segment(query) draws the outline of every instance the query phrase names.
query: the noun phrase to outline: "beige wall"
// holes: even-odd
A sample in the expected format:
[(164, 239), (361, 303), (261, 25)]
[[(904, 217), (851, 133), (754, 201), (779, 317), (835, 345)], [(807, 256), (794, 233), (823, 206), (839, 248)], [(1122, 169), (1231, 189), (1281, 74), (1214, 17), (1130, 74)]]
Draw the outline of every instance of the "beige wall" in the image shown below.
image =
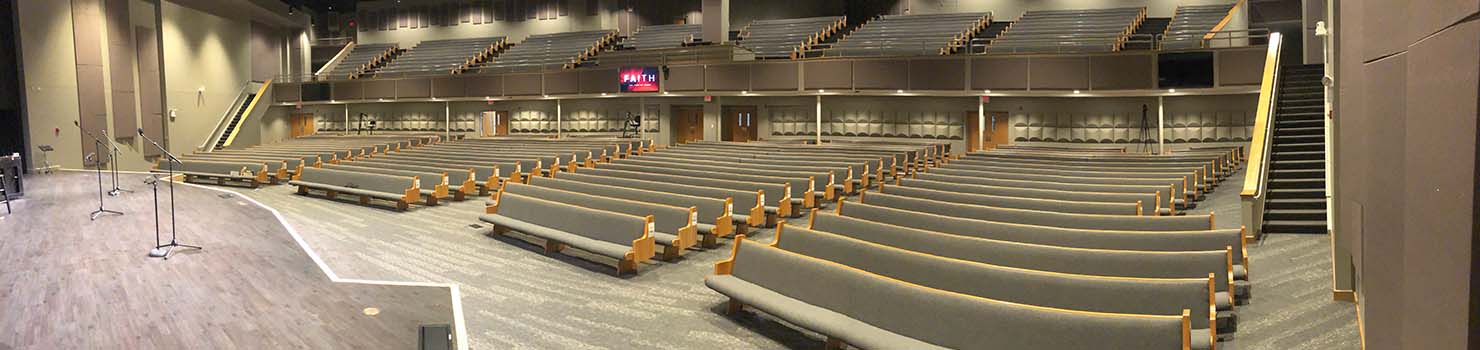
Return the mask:
[(162, 48), (164, 52), (162, 59), (168, 105), (166, 109), (175, 111), (176, 117), (167, 124), (171, 151), (188, 153), (200, 146), (236, 97), (241, 87), (249, 80), (251, 72), (249, 41), (249, 25), (243, 22), (216, 16), (165, 1), (163, 8)]
[[(83, 158), (81, 144), (82, 136), (71, 123), (77, 119), (79, 112), (70, 1), (17, 1), (19, 37), (22, 48), (23, 73), (26, 83), (24, 95), (29, 124), (29, 138), (32, 145), (27, 152), (34, 152), (35, 146), (50, 145), (57, 150), (50, 153), (50, 163), (68, 168), (82, 168)], [(35, 164), (40, 167), (40, 156), (30, 157), (37, 160)]]

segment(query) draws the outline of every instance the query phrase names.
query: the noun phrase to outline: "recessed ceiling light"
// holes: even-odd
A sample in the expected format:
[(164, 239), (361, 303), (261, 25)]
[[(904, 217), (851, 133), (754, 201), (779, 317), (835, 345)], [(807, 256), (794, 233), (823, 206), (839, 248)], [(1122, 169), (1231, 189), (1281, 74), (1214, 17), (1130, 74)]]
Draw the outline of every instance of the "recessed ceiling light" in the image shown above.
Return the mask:
[(608, 96), (608, 93), (601, 93), (601, 96)]
[(985, 90), (984, 89), (984, 93), (990, 94), (991, 92), (991, 90), (989, 89)]
[(1175, 93), (1176, 91), (1176, 89), (1172, 88), (1174, 89), (1168, 89), (1168, 92), (1171, 93)]
[(1079, 94), (1082, 92), (1079, 90), (1074, 90), (1073, 93), (1075, 94)]
[(742, 94), (748, 94), (748, 91), (741, 91)]
[(904, 90), (901, 89), (896, 91), (898, 93), (902, 93), (900, 94), (904, 93)]
[(818, 93), (825, 93), (825, 90), (824, 89), (820, 89), (819, 88)]

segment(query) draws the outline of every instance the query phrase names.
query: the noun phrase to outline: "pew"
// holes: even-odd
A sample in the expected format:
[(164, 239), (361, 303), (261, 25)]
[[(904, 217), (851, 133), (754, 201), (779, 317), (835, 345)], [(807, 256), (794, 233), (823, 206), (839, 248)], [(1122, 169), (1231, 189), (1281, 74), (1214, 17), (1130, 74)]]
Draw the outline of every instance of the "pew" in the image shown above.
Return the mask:
[(421, 194), (420, 179), (416, 177), (361, 173), (339, 170), (316, 168), (305, 168), (295, 176), (289, 184), (297, 186), (297, 194), (306, 195), (312, 190), (322, 190), (328, 199), (334, 199), (341, 194), (357, 196), (361, 205), (369, 205), (372, 198), (395, 202), (396, 209), (403, 211), (409, 209), (409, 204), (418, 201)]
[(618, 259), (616, 275), (634, 272), (641, 263), (650, 259), (655, 255), (655, 240), (651, 235), (654, 228), (654, 217), (650, 215), (643, 217), (588, 208), (506, 192), (512, 187), (529, 186), (510, 182), (493, 195), (493, 202), (485, 208), (485, 214), (478, 219), (494, 226), (491, 234), (500, 235), (514, 231), (546, 240), (544, 246), (546, 254), (558, 253), (568, 246), (611, 258)]

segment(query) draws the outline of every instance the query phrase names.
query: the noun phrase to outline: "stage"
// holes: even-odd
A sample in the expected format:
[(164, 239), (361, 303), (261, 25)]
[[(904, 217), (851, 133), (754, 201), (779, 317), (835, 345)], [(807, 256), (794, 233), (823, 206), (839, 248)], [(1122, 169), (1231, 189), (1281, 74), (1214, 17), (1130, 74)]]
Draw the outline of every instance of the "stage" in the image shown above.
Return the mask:
[[(107, 209), (125, 212), (89, 221), (88, 212), (97, 209), (97, 184), (92, 172), (61, 171), (51, 175), (30, 175), (25, 198), (12, 203), (15, 212), (0, 219), (0, 322), (0, 349), (23, 348), (84, 349), (146, 348), (218, 349), (222, 348), (415, 349), (419, 324), (454, 325), (456, 288), (443, 285), (403, 284), (345, 280), (333, 277), (272, 212), (234, 194), (185, 184), (176, 184), (178, 226), (181, 243), (205, 246), (204, 250), (179, 249), (169, 260), (147, 257), (154, 243), (152, 196), (143, 174), (119, 174), (121, 186), (135, 192), (104, 198)], [(167, 242), (169, 233), (167, 183), (161, 183), (161, 220)], [(105, 175), (104, 190), (112, 187)]]

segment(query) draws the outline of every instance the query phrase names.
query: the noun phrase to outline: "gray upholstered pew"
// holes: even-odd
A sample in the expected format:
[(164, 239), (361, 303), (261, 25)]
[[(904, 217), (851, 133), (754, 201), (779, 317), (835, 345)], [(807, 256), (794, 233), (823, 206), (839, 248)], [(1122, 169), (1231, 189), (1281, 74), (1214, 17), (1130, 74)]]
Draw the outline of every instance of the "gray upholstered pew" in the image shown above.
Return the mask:
[(824, 154), (836, 157), (887, 157), (893, 159), (894, 169), (891, 169), (891, 173), (896, 175), (901, 171), (912, 171), (923, 164), (923, 157), (917, 157), (917, 152), (903, 151), (885, 151), (850, 149), (850, 148), (807, 145), (784, 146), (777, 144), (721, 142), (692, 142), (681, 146), (681, 148), (706, 150), (721, 152), (732, 152), (738, 154), (755, 154), (766, 153), (774, 155), (799, 156), (815, 156)]
[(290, 161), (300, 164), (304, 163), (302, 159), (285, 159), (273, 157), (255, 157), (233, 156), (209, 156), (192, 154), (183, 156), (179, 160), (187, 161), (223, 162), (228, 163), (256, 163), (264, 164), (267, 168), (267, 174), (272, 177), (274, 182), (291, 180), (291, 174), (297, 172), (296, 168), (290, 167)]
[(541, 156), (535, 155), (497, 155), (493, 154), (473, 155), (446, 154), (427, 152), (403, 152), (393, 155), (387, 155), (376, 158), (403, 159), (428, 159), (470, 162), (504, 162), (525, 160), (537, 162), (538, 166), (534, 167), (525, 166), (531, 175), (542, 175), (547, 171), (560, 165), (573, 159), (574, 155), (545, 155)]
[(950, 165), (925, 170), (928, 172), (954, 176), (993, 178), (1000, 179), (1047, 182), (1091, 184), (1124, 185), (1138, 185), (1161, 186), (1169, 185), (1173, 188), (1171, 194), (1189, 204), (1201, 194), (1194, 185), (1190, 187), (1184, 178), (1130, 178), (1069, 176), (1040, 174), (1028, 174), (977, 170), (954, 168)]
[(1242, 229), (1226, 229), (1183, 231), (1147, 231), (1080, 229), (997, 222), (957, 217), (861, 203), (847, 203), (834, 212), (840, 215), (895, 225), (952, 234), (983, 238), (1027, 243), (1091, 249), (1112, 249), (1158, 251), (1196, 251), (1229, 249), (1228, 276), (1219, 276), (1220, 284), (1226, 283), (1230, 289), (1220, 286), (1220, 290), (1236, 290), (1236, 296), (1246, 297), (1249, 291), (1246, 285), (1235, 286), (1233, 281), (1248, 279), (1248, 257)]
[[(697, 208), (693, 206), (682, 207), (603, 196), (584, 192), (567, 191), (562, 189), (531, 184), (527, 186), (522, 184), (510, 187), (504, 191), (504, 195), (515, 194), (588, 208), (626, 214), (641, 217), (652, 216), (654, 220), (650, 234), (656, 244), (664, 247), (662, 254), (663, 261), (676, 258), (698, 242), (697, 223)], [(563, 220), (575, 220), (575, 218), (567, 217)]]
[(1217, 338), (1215, 273), (1202, 278), (1154, 278), (1089, 275), (1046, 271), (951, 258), (851, 237), (846, 235), (784, 224), (778, 226), (772, 246), (807, 256), (834, 262), (888, 277), (928, 287), (1010, 302), (1082, 311), (1139, 314), (1172, 314), (1188, 308), (1194, 321), (1193, 349), (1211, 349)]
[(849, 167), (854, 171), (861, 186), (866, 187), (883, 177), (882, 170), (893, 166), (889, 162), (889, 158), (880, 157), (871, 159), (861, 158), (831, 157), (825, 154), (811, 157), (797, 156), (778, 156), (772, 157), (761, 154), (742, 155), (728, 154), (680, 148), (668, 148), (644, 155), (651, 156), (682, 157), (689, 159), (698, 159), (718, 161), (730, 161), (745, 164), (761, 164), (783, 166), (816, 166)]
[(430, 166), (491, 166), (499, 168), (505, 179), (509, 179), (521, 183), (525, 177), (540, 173), (543, 163), (535, 159), (523, 159), (489, 158), (478, 160), (450, 159), (423, 155), (416, 155), (399, 154), (395, 155), (388, 155), (360, 161), (385, 161), (406, 164)]
[(1221, 178), (1227, 175), (1216, 161), (1211, 160), (1203, 161), (1166, 161), (1121, 159), (1117, 160), (1109, 159), (1097, 159), (1066, 157), (1040, 157), (986, 153), (969, 153), (965, 158), (977, 160), (994, 161), (1009, 160), (1024, 163), (1072, 165), (1111, 166), (1125, 168), (1157, 168), (1180, 167), (1196, 167), (1202, 169), (1204, 177)]
[(636, 271), (638, 265), (655, 256), (655, 240), (651, 235), (654, 225), (654, 216), (638, 216), (588, 208), (506, 192), (512, 187), (530, 186), (511, 182), (494, 194), (492, 205), (487, 206), (480, 220), (494, 225), (492, 234), (502, 234), (512, 230), (544, 239), (545, 253), (558, 253), (567, 246), (578, 248), (595, 254), (618, 259), (616, 274)]
[(443, 199), (451, 197), (448, 174), (444, 172), (432, 172), (412, 171), (348, 165), (354, 162), (339, 164), (331, 164), (323, 167), (327, 169), (363, 173), (413, 177), (423, 180), (423, 185), (420, 189), (422, 198), (427, 206), (435, 206)]
[(866, 193), (859, 194), (859, 202), (902, 209), (990, 221), (1054, 227), (1109, 230), (1156, 231), (1178, 231), (1209, 230), (1214, 228), (1214, 215), (1150, 216), (1087, 214), (1069, 213), (1056, 211), (1007, 208), (943, 201), (927, 198), (885, 193)]
[(774, 200), (776, 209), (772, 210), (768, 204), (767, 212), (774, 212), (783, 217), (793, 217), (800, 214), (799, 206), (805, 201), (796, 197), (814, 197), (809, 190), (801, 196), (794, 196), (792, 191), (797, 188), (810, 189), (812, 181), (808, 179), (801, 180), (747, 175), (738, 175), (723, 173), (677, 169), (657, 168), (624, 164), (604, 164), (595, 169), (617, 170), (626, 171), (625, 175), (633, 178), (660, 181), (743, 190), (763, 190), (768, 194), (779, 192), (780, 197)]
[[(732, 176), (757, 176), (748, 181), (774, 181), (786, 179), (805, 179), (808, 186), (806, 193), (816, 198), (803, 198), (804, 207), (810, 208), (818, 205), (817, 200), (831, 201), (837, 197), (836, 188), (840, 175), (833, 171), (820, 170), (802, 171), (782, 171), (757, 169), (741, 166), (700, 164), (681, 160), (663, 159), (652, 159), (644, 157), (635, 157), (627, 159), (615, 160), (610, 164), (621, 165), (636, 165), (666, 171), (687, 170), (723, 174), (728, 174)], [(794, 186), (802, 183), (793, 182)]]
[(923, 187), (897, 186), (879, 184), (876, 192), (916, 198), (925, 198), (937, 201), (1005, 208), (1058, 212), (1063, 213), (1109, 215), (1144, 215), (1151, 211), (1140, 202), (1111, 202), (1077, 201), (991, 195), (970, 193), (957, 191), (945, 191)]
[(1154, 179), (1167, 178), (1178, 179), (1188, 184), (1189, 188), (1202, 192), (1210, 192), (1212, 188), (1211, 184), (1204, 182), (1191, 171), (1183, 172), (1124, 172), (1109, 170), (1102, 171), (1090, 170), (1057, 169), (1049, 168), (1022, 167), (1005, 164), (998, 164), (994, 165), (979, 163), (953, 162), (939, 169), (956, 169), (970, 171), (985, 171), (999, 173), (1034, 174), (1079, 177), (1120, 178)]
[[(745, 234), (749, 227), (763, 227), (767, 222), (768, 213), (765, 204), (765, 191), (759, 189), (743, 190), (676, 183), (667, 181), (659, 181), (640, 179), (626, 176), (625, 172), (600, 169), (582, 169), (576, 172), (560, 173), (557, 178), (577, 181), (582, 183), (644, 190), (683, 195), (703, 197), (718, 200), (726, 200), (734, 205), (729, 208), (732, 222), (743, 223), (735, 228), (735, 234)], [(720, 225), (717, 218), (715, 226)], [(738, 207), (743, 211), (734, 211)], [(772, 212), (770, 216), (774, 217), (776, 213)]]
[(415, 177), (363, 173), (319, 168), (305, 168), (295, 176), (289, 184), (297, 186), (297, 193), (306, 195), (311, 190), (323, 190), (329, 199), (335, 199), (340, 193), (357, 196), (361, 204), (369, 205), (371, 199), (381, 199), (395, 202), (397, 210), (407, 210), (410, 204), (420, 199), (420, 180)]
[[(498, 177), (498, 168), (483, 166), (426, 166), (396, 163), (392, 162), (373, 162), (370, 158), (346, 164), (355, 166), (394, 170), (437, 173), (446, 172), (448, 177), (449, 190), (456, 200), (463, 200), (469, 196), (479, 196), (488, 195), (490, 189), (496, 188), (499, 182)], [(490, 180), (493, 184), (489, 185)]]
[(521, 168), (518, 163), (468, 164), (454, 164), (425, 161), (420, 162), (378, 158), (374, 159), (364, 159), (356, 161), (356, 165), (378, 167), (382, 168), (427, 171), (443, 170), (449, 172), (450, 180), (456, 183), (463, 181), (460, 177), (464, 169), (472, 171), (470, 177), (476, 187), (479, 196), (488, 195), (502, 183), (502, 174), (518, 172)]
[[(840, 190), (847, 194), (854, 193), (856, 189), (869, 184), (865, 176), (869, 169), (864, 163), (846, 164), (827, 164), (819, 163), (800, 165), (787, 165), (758, 161), (745, 162), (743, 158), (717, 159), (710, 157), (678, 154), (660, 151), (645, 154), (632, 160), (649, 161), (655, 161), (715, 167), (726, 167), (738, 170), (750, 170), (788, 172), (827, 172), (834, 182), (835, 190)], [(824, 198), (830, 200), (835, 199), (837, 194), (829, 192)]]
[(727, 311), (733, 315), (748, 305), (799, 327), (820, 333), (828, 338), (828, 348), (842, 348), (844, 344), (863, 349), (1033, 349), (1050, 350), (1095, 348), (1116, 349), (1189, 349), (1191, 341), (1190, 310), (1184, 310), (1178, 315), (1139, 315), (1084, 312), (1012, 303), (920, 286), (738, 238), (730, 259), (716, 263), (714, 275), (706, 277), (705, 285), (730, 298)]
[(1008, 187), (970, 184), (961, 184), (943, 181), (930, 180), (931, 174), (926, 173), (917, 179), (899, 179), (896, 187), (902, 187), (924, 189), (956, 193), (1055, 200), (1073, 202), (1088, 202), (1141, 203), (1142, 210), (1144, 215), (1166, 215), (1171, 213), (1168, 208), (1159, 208), (1159, 196), (1155, 193), (1140, 194), (1132, 193), (1112, 193), (1069, 191)]
[[(679, 207), (693, 207), (696, 211), (695, 223), (698, 234), (702, 236), (700, 243), (706, 247), (717, 246), (717, 238), (730, 236), (736, 233), (735, 222), (733, 216), (733, 199), (728, 197), (723, 199), (648, 190), (636, 187), (615, 186), (584, 182), (590, 176), (571, 176), (575, 173), (563, 173), (555, 177), (539, 177), (529, 179), (532, 185), (599, 196)], [(663, 218), (657, 217), (658, 222), (662, 224)]]
[(1189, 173), (1205, 187), (1209, 184), (1217, 184), (1221, 179), (1207, 175), (1204, 168), (1194, 167), (1167, 166), (1163, 167), (1145, 167), (1135, 166), (1127, 167), (1115, 165), (1091, 164), (1072, 164), (1049, 161), (1009, 159), (991, 159), (964, 158), (952, 161), (953, 165), (1009, 167), (1016, 168), (1039, 170), (1081, 171), (1112, 173), (1136, 173), (1159, 174), (1165, 173), (1184, 174)]
[(1185, 203), (1180, 196), (1171, 196), (1173, 190), (1170, 184), (1158, 186), (1152, 185), (1118, 185), (1067, 183), (1004, 179), (958, 176), (930, 173), (919, 173), (914, 176), (920, 179), (966, 184), (970, 184), (1005, 187), (1029, 188), (1081, 192), (1127, 193), (1155, 195), (1158, 201), (1157, 208), (1179, 208)]
[[(173, 165), (173, 171), (178, 174), (183, 174), (185, 182), (200, 182), (195, 180), (215, 180), (211, 182), (218, 185), (235, 184), (242, 184), (252, 188), (269, 183), (268, 174), (268, 166), (262, 162), (240, 161), (218, 161), (182, 160), (178, 163)], [(161, 164), (158, 160), (152, 172), (164, 172), (169, 171), (171, 164)]]

